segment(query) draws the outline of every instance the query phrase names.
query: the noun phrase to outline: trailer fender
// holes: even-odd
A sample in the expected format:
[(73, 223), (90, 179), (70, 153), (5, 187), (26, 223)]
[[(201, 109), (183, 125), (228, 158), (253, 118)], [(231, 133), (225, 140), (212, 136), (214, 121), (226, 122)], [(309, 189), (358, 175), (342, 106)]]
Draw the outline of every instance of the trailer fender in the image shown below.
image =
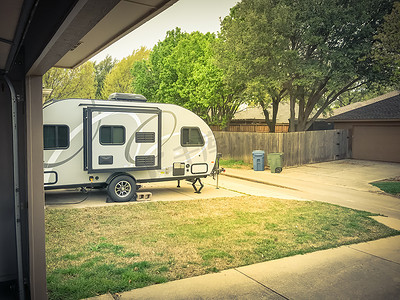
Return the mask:
[(127, 173), (121, 172), (117, 173), (113, 173), (115, 174), (110, 175), (106, 181), (106, 185), (108, 186), (114, 178), (118, 177), (119, 176), (128, 176), (132, 178), (132, 179), (136, 181), (136, 179), (134, 177)]

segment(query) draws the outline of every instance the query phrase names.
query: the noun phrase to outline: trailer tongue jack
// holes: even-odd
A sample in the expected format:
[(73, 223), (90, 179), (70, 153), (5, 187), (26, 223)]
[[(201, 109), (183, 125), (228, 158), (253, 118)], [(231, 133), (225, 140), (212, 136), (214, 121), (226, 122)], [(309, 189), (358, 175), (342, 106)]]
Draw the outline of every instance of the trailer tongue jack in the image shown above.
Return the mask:
[[(194, 180), (190, 180), (192, 181), (192, 185), (195, 191), (195, 193), (196, 193), (200, 194), (202, 189), (205, 186), (202, 183), (200, 178), (195, 178)], [(199, 190), (195, 184), (198, 182), (200, 185), (200, 187)]]

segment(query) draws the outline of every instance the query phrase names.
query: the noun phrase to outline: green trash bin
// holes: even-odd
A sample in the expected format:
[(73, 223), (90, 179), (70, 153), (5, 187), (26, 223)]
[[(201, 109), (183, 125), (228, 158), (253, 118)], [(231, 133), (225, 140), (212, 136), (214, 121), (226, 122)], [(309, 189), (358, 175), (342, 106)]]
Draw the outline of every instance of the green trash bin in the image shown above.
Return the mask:
[(282, 171), (283, 159), (283, 153), (269, 153), (267, 156), (267, 161), (271, 171), (271, 173), (279, 173)]

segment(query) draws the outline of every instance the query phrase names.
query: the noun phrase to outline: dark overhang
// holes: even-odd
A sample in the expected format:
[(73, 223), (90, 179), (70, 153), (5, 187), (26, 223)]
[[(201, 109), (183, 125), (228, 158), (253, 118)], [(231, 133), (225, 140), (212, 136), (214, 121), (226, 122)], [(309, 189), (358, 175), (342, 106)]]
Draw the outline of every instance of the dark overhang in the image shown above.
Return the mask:
[(65, 0), (61, 1), (47, 0), (2, 0), (0, 12), (0, 72), (5, 73), (9, 72), (19, 55), (23, 54), (25, 68), (25, 72), (30, 75), (42, 75), (50, 68), (54, 66), (66, 68), (73, 68), (83, 63), (113, 43), (169, 7), (179, 0)]

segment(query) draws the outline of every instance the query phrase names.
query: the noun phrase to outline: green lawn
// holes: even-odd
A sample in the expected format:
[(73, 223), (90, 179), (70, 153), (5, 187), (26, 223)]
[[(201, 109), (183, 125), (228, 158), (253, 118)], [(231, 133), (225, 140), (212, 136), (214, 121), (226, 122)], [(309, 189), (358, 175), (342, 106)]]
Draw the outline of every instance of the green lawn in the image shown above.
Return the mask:
[(220, 166), (226, 168), (239, 168), (252, 169), (253, 167), (253, 165), (248, 163), (246, 163), (242, 160), (224, 159), (220, 159)]
[(282, 200), (262, 197), (246, 196), (242, 197), (170, 202), (154, 202), (81, 209), (46, 209), (46, 248), (48, 291), (50, 299), (79, 299), (109, 292), (115, 293), (164, 282), (208, 273), (288, 256), (396, 235), (400, 232), (390, 229), (370, 218), (372, 214), (318, 202)]
[(377, 187), (383, 191), (387, 193), (395, 195), (400, 194), (400, 181), (380, 181), (382, 182), (378, 182), (370, 183), (373, 185)]

